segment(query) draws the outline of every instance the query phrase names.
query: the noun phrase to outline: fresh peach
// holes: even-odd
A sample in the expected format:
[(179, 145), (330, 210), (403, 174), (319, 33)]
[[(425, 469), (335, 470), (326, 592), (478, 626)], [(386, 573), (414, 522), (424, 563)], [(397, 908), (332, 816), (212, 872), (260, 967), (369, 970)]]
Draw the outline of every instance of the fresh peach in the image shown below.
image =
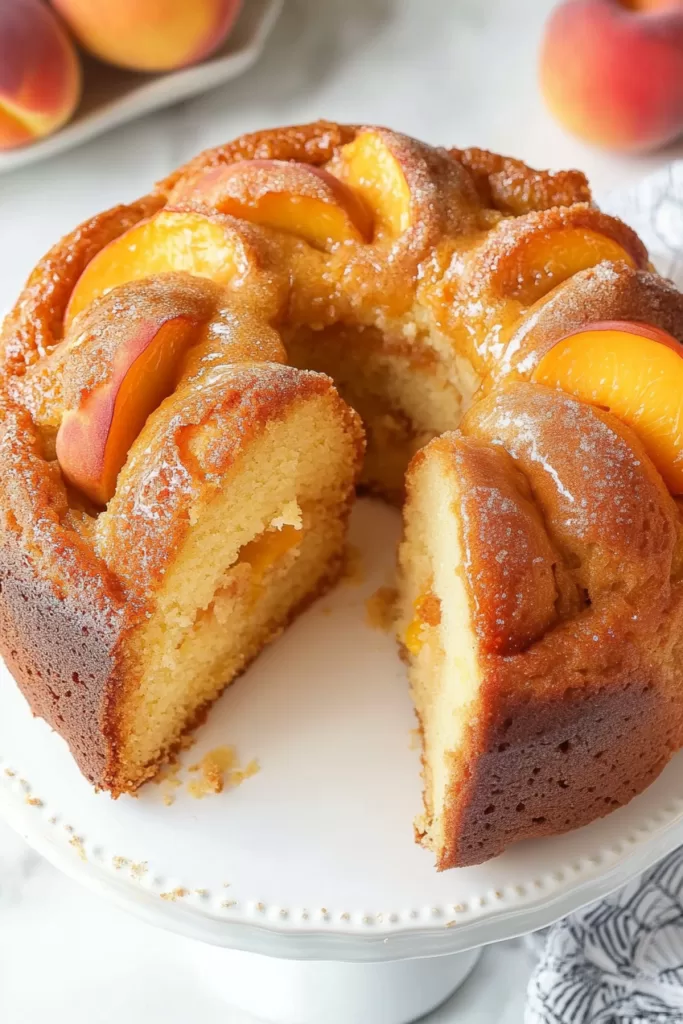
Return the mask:
[(239, 12), (242, 0), (113, 0), (51, 0), (84, 48), (102, 60), (123, 67), (147, 72), (171, 70), (200, 61), (217, 49), (226, 38)]
[(634, 322), (617, 322), (591, 324), (557, 342), (541, 360), (531, 376), (534, 381), (566, 391), (587, 402), (608, 409), (634, 430), (673, 494), (683, 494), (683, 348), (677, 340), (660, 329)]
[(187, 184), (181, 183), (173, 194), (174, 201), (198, 200), (221, 212), (302, 237), (315, 246), (324, 249), (335, 243), (350, 241), (370, 241), (373, 231), (372, 215), (359, 195), (333, 175), (320, 168), (305, 163), (274, 160), (246, 160), (237, 163), (215, 167)]
[(0, 150), (11, 149), (53, 132), (70, 118), (79, 100), (81, 85), (80, 65), (74, 46), (53, 12), (38, 0), (0, 0)]
[(142, 221), (104, 247), (90, 262), (77, 282), (70, 299), (65, 318), (65, 327), (69, 327), (75, 316), (88, 306), (97, 297), (126, 282), (174, 271), (186, 272), (196, 276), (209, 278), (220, 284), (226, 284), (236, 273), (236, 262), (239, 258), (234, 235), (228, 230), (218, 214), (214, 218), (198, 212), (165, 209), (149, 219)]
[(117, 477), (130, 448), (149, 415), (174, 388), (185, 351), (196, 342), (215, 311), (219, 291), (211, 282), (181, 277), (166, 285), (163, 280), (136, 282), (113, 291), (88, 310), (62, 344), (66, 351), (65, 367), (70, 372), (64, 384), (67, 407), (56, 436), (56, 454), (65, 478), (94, 502), (104, 506), (115, 492)]
[(554, 10), (547, 25), (540, 60), (541, 86), (550, 109), (564, 126), (587, 141), (618, 150), (642, 151), (666, 144), (683, 132), (683, 0), (567, 0)]

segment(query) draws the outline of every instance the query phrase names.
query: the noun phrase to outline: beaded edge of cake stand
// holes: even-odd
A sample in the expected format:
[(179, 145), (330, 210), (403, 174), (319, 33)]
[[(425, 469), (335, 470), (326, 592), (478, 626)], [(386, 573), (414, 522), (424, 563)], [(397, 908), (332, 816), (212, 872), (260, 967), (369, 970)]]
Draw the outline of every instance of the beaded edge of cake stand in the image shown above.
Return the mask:
[(167, 903), (179, 903), (207, 914), (215, 921), (247, 922), (285, 930), (287, 925), (318, 931), (323, 930), (387, 935), (407, 929), (424, 930), (456, 929), (495, 913), (517, 910), (538, 899), (551, 900), (568, 883), (579, 884), (594, 877), (597, 869), (606, 872), (617, 865), (624, 854), (642, 844), (664, 824), (672, 825), (683, 816), (683, 797), (669, 799), (656, 811), (646, 816), (641, 824), (632, 827), (627, 835), (609, 843), (597, 853), (574, 859), (522, 884), (505, 886), (501, 889), (490, 889), (466, 899), (427, 907), (372, 911), (322, 907), (286, 907), (239, 894), (238, 882), (226, 880), (218, 890), (167, 876), (148, 861), (133, 860), (122, 851), (107, 851), (85, 831), (43, 800), (23, 774), (0, 755), (0, 785), (23, 799), (23, 803), (42, 817), (53, 833), (53, 841), (78, 858), (114, 878), (123, 879)]

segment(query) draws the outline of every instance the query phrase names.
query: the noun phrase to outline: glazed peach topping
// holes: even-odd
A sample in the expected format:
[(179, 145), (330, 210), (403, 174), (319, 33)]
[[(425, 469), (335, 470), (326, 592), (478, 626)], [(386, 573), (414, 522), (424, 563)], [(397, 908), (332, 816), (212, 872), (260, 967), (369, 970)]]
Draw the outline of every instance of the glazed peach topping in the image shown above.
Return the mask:
[[(406, 293), (411, 290), (470, 367), (453, 396), (435, 372), (416, 400), (417, 374), (411, 366), (395, 384), (421, 414), (428, 409), (433, 422), (417, 423), (397, 470), (428, 437), (458, 425), (458, 417), (497, 358), (496, 339), (562, 282), (604, 260), (642, 267), (645, 256), (624, 226), (583, 203), (513, 218), (481, 206), (460, 165), (443, 154), (437, 156), (438, 174), (414, 144), (386, 131), (367, 129), (338, 151), (326, 168), (290, 161), (256, 159), (215, 166), (178, 180), (164, 207), (105, 246), (87, 265), (70, 296), (65, 322), (67, 347), (76, 371), (61, 363), (67, 375), (84, 377), (83, 364), (97, 360), (99, 368), (92, 386), (65, 387), (65, 405), (56, 436), (56, 452), (65, 477), (98, 507), (110, 501), (129, 449), (151, 412), (206, 358), (220, 353), (221, 319), (230, 318), (228, 306), (251, 273), (260, 281), (248, 292), (264, 305), (251, 316), (278, 327), (283, 308), (295, 304), (311, 322), (323, 316), (354, 316), (354, 252), (375, 251), (365, 266), (383, 272), (401, 258), (403, 241), (429, 231), (440, 194), (442, 203), (430, 273), (412, 267), (410, 286), (400, 281), (390, 302), (405, 305), (399, 329), (416, 331)], [(533, 379), (610, 408), (640, 435), (672, 491), (683, 491), (681, 455), (681, 365), (678, 342), (663, 333), (637, 324), (597, 324), (559, 341), (533, 371)], [(136, 282), (141, 290), (136, 315), (113, 329), (114, 339), (105, 350), (86, 334), (91, 309), (102, 315), (102, 299)], [(284, 248), (278, 255), (292, 258), (291, 279), (302, 294), (290, 298), (267, 272), (270, 250), (248, 234), (252, 224), (321, 253), (323, 263), (300, 263), (300, 250)], [(169, 273), (192, 279), (194, 285), (169, 289), (163, 302), (148, 282), (168, 280)], [(285, 362), (287, 355), (276, 337), (263, 357)], [(330, 280), (335, 300), (327, 299), (317, 275)], [(450, 198), (460, 195), (459, 219), (449, 209)], [(388, 417), (378, 411), (376, 436)], [(429, 359), (435, 359), (440, 341), (430, 344)], [(371, 367), (375, 378), (386, 367)], [(354, 405), (353, 381), (347, 398)], [(380, 284), (376, 302), (384, 301)]]

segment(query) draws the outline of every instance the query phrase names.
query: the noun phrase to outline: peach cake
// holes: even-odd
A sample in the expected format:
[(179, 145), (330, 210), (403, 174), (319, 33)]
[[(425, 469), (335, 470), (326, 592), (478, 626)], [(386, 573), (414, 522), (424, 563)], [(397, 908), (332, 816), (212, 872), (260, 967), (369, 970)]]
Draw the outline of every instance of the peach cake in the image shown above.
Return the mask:
[(631, 229), (594, 207), (580, 172), (540, 172), (486, 151), (436, 149), (387, 129), (323, 123), (257, 133), (199, 155), (140, 200), (96, 216), (57, 244), (37, 266), (3, 327), (0, 357), (0, 643), (4, 659), (32, 707), (64, 737), (85, 777), (115, 795), (134, 790), (157, 771), (224, 688), (305, 604), (334, 582), (341, 566), (347, 520), (356, 485), (406, 507), (399, 559), (398, 633), (423, 734), (425, 808), (416, 830), (442, 868), (482, 861), (519, 839), (574, 828), (625, 802), (649, 783), (683, 741), (683, 702), (678, 696), (683, 575), (680, 536), (683, 296), (651, 269), (646, 250)]

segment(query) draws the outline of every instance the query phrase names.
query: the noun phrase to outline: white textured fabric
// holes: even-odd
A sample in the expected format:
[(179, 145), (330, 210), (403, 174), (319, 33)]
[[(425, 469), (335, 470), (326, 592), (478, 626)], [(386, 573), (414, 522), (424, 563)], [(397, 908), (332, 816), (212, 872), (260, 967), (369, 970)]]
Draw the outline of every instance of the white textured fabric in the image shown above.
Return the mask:
[(679, 849), (642, 877), (607, 899), (568, 917), (549, 930), (541, 958), (529, 984), (525, 1024), (671, 1024), (683, 1021), (683, 850)]
[(653, 262), (661, 274), (674, 280), (678, 286), (683, 288), (683, 161), (678, 161), (663, 168), (634, 187), (612, 193), (601, 205), (602, 209), (621, 218), (635, 229), (647, 247)]
[[(529, 946), (541, 955), (529, 984), (524, 1024), (683, 1024), (683, 847), (627, 887), (605, 900), (572, 915), (543, 932), (529, 937)], [(658, 270), (683, 289), (683, 162), (677, 162), (652, 175), (634, 188), (611, 195), (601, 206), (629, 223), (642, 237)]]

